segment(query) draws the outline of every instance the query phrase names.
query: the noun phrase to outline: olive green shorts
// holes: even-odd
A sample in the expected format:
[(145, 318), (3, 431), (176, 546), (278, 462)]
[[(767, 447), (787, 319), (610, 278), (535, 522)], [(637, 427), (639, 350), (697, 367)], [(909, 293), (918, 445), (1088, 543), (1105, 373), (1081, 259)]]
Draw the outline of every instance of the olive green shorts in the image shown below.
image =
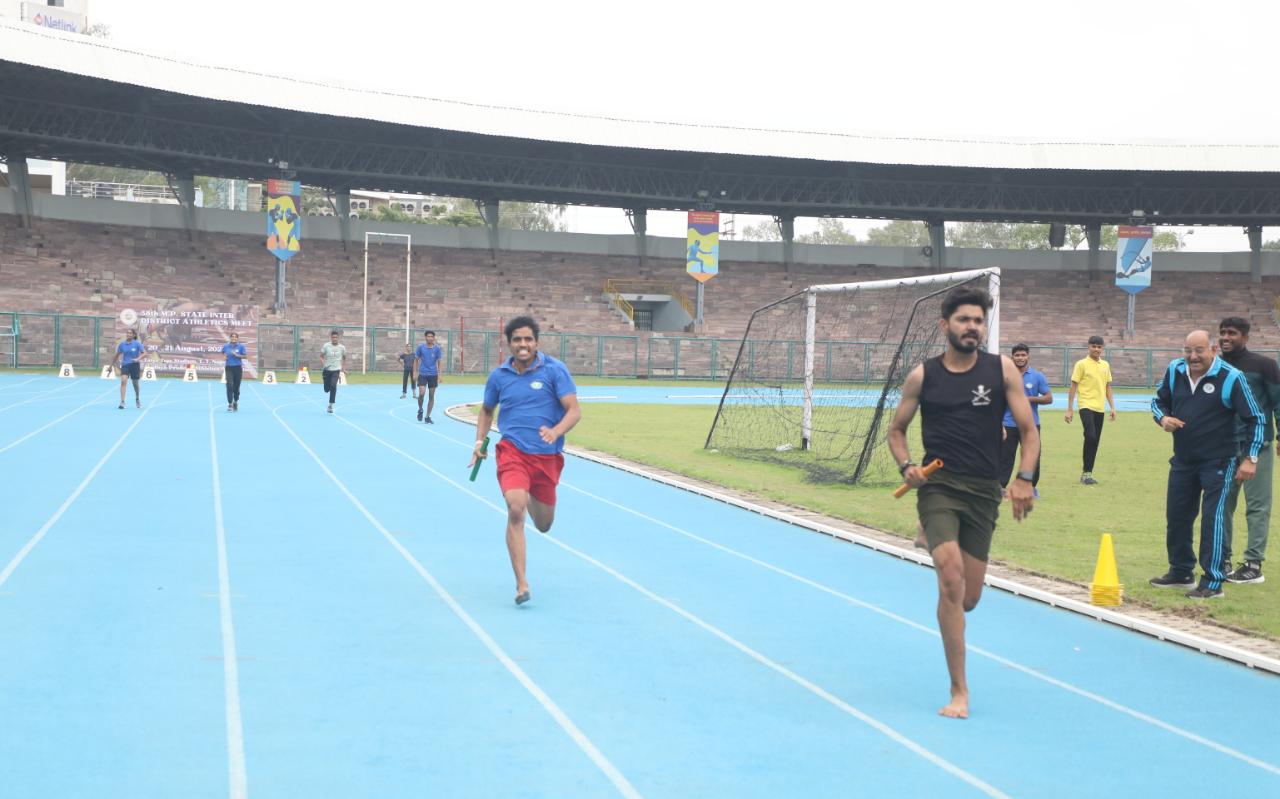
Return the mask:
[(944, 542), (956, 541), (962, 551), (983, 562), (987, 562), (999, 510), (1001, 495), (998, 481), (945, 473), (945, 469), (936, 473), (917, 492), (917, 510), (930, 551)]

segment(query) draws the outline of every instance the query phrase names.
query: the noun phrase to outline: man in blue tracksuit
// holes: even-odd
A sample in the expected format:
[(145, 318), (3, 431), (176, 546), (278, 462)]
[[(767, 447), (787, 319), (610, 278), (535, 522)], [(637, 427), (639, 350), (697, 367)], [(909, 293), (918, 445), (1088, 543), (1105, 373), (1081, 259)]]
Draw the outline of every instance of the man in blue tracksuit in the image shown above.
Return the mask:
[[(1221, 598), (1223, 550), (1230, 533), (1231, 517), (1225, 511), (1230, 480), (1245, 482), (1254, 478), (1258, 456), (1264, 441), (1265, 421), (1242, 373), (1219, 358), (1206, 330), (1190, 333), (1184, 346), (1184, 357), (1171, 362), (1151, 403), (1154, 420), (1174, 436), (1166, 498), (1168, 573), (1150, 580), (1151, 586), (1190, 589), (1185, 596), (1196, 599)], [(1192, 527), (1198, 506), (1201, 519), (1199, 562), (1203, 573), (1197, 585), (1194, 573), (1197, 557), (1192, 545)], [(1249, 433), (1244, 450), (1237, 449), (1236, 416), (1245, 421)]]

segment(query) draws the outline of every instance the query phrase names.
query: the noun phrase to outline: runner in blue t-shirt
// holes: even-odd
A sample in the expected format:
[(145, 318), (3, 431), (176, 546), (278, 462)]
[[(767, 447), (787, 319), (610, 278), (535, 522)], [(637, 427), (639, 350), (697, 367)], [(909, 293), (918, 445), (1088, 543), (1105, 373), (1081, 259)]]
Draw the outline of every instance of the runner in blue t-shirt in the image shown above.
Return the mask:
[(135, 396), (135, 403), (137, 408), (141, 408), (139, 383), (141, 375), (141, 369), (140, 360), (145, 352), (145, 347), (137, 338), (136, 330), (130, 327), (126, 332), (125, 340), (119, 343), (111, 364), (113, 368), (119, 367), (120, 381), (120, 400), (119, 409), (125, 409), (126, 383), (132, 379)]
[(404, 350), (398, 357), (402, 365), (403, 370), (402, 377), (402, 393), (400, 398), (403, 399), (407, 397), (407, 389), (413, 384), (414, 374), (414, 365), (416, 358), (412, 344), (406, 343), (404, 346)]
[[(1040, 421), (1038, 415), (1038, 406), (1052, 403), (1053, 399), (1048, 381), (1042, 373), (1029, 367), (1029, 346), (1020, 342), (1011, 349), (1011, 357), (1022, 376), (1023, 387), (1030, 404), (1035, 427), (1040, 430)], [(1010, 411), (1005, 411), (1003, 423), (1003, 439), (1001, 451), (1001, 487), (1007, 487), (1015, 465), (1015, 455), (1020, 444), (1020, 436), (1019, 431)], [(1040, 475), (1040, 461), (1038, 458), (1033, 479), (1033, 497), (1038, 498), (1038, 482)]]
[(243, 359), (246, 355), (246, 346), (238, 341), (238, 333), (232, 332), (229, 337), (229, 342), (220, 349), (226, 359), (225, 369), (228, 406), (227, 411), (238, 412), (238, 403), (243, 372)]
[[(436, 342), (434, 330), (427, 330), (424, 334), (425, 343), (418, 345), (413, 356), (418, 377), (417, 381), (418, 391), (417, 397), (418, 407), (417, 419), (432, 425), (431, 413), (434, 406), (434, 395), (440, 380), (440, 365), (442, 357), (442, 349)], [(430, 392), (424, 420), (423, 406), (424, 394)]]
[(469, 468), (486, 455), (480, 451), (500, 405), (502, 439), (496, 447), (498, 481), (508, 508), (506, 541), (516, 581), (516, 605), (530, 600), (529, 586), (525, 576), (526, 554), (524, 527), (527, 511), (539, 532), (548, 532), (554, 520), (557, 486), (563, 463), (564, 436), (581, 418), (574, 381), (563, 363), (538, 351), (539, 328), (535, 320), (525, 315), (509, 320), (504, 330), (512, 356), (489, 375), (477, 424), (475, 444)]

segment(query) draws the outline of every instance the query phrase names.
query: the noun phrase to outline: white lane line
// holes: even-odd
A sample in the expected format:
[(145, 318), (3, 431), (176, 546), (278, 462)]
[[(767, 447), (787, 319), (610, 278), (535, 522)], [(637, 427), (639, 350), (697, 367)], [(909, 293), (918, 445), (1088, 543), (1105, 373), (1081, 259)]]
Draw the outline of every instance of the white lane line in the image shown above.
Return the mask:
[(0, 454), (23, 442), (79, 412), (85, 408), (97, 403), (104, 397), (111, 393), (112, 389), (108, 389), (80, 406), (58, 418), (53, 420), (0, 448)]
[[(993, 797), (1007, 797), (1003, 792), (924, 747), (884, 723), (842, 700), (821, 687), (734, 638), (727, 633), (677, 605), (658, 595), (609, 566), (547, 534), (537, 533), (534, 538), (552, 543), (601, 570), (650, 599), (713, 635), (752, 659), (869, 726), (896, 743), (987, 795)], [(343, 419), (346, 424), (505, 516), (506, 510), (422, 461), (349, 420)]]
[(4, 391), (33, 382), (41, 378), (40, 376), (36, 376), (20, 382), (16, 383), (12, 385), (0, 387), (0, 391)]
[(230, 585), (221, 490), (220, 473), (211, 386), (209, 389), (209, 426), (211, 450), (212, 478), (219, 584), (219, 609), (223, 655), (225, 715), (228, 753), (229, 795), (232, 799), (247, 799), (248, 794), (243, 729), (239, 689), (237, 653), (232, 614)]
[[(1280, 775), (1280, 767), (1258, 759), (1190, 731), (1051, 676), (977, 646), (969, 645), (968, 651), (990, 659), (1002, 665), (1089, 700), (1261, 769)], [(851, 604), (938, 638), (940, 633), (935, 629), (844, 593), (805, 577), (693, 533), (632, 508), (597, 495), (568, 483), (561, 483), (564, 487), (641, 519), (810, 587)]]
[[(0, 588), (4, 585), (21, 563), (78, 498), (98, 473), (131, 433), (146, 417), (150, 410), (148, 406), (115, 442), (56, 511), (26, 543), (0, 573)], [(168, 385), (160, 391), (163, 395)]]
[[(969, 645), (967, 650), (1022, 673), (1203, 746), (1271, 773), (1280, 774), (1280, 767), (1259, 759), (1143, 712), (1044, 673), (977, 646)], [(858, 599), (810, 579), (705, 538), (632, 508), (594, 494), (564, 481), (562, 486), (726, 553), (742, 559), (857, 606), (935, 637), (940, 636), (937, 630), (877, 606)], [(463, 448), (469, 448), (470, 444), (458, 441), (442, 433), (435, 434)]]
[(62, 386), (48, 391), (43, 392), (25, 400), (13, 403), (6, 406), (0, 407), (0, 411), (5, 411), (9, 409), (41, 400), (53, 394), (58, 393), (74, 386), (75, 382), (69, 382)]
[[(259, 395), (258, 398), (299, 445), (384, 538), (411, 566), (490, 652), (537, 701), (587, 757), (603, 772), (620, 794), (631, 799), (639, 799), (641, 795), (622, 774), (568, 716), (501, 647), (488, 633), (454, 598), (425, 566), (420, 563), (368, 509), (328, 467), (291, 427)], [(360, 429), (357, 425), (338, 417), (348, 424)]]

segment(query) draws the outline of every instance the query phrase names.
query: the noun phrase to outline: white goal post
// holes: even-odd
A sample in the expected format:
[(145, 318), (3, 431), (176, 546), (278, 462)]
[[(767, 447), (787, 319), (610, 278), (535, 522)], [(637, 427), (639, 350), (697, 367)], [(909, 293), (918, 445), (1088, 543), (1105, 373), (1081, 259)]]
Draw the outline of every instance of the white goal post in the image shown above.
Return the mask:
[(932, 284), (954, 284), (986, 277), (988, 291), (994, 303), (988, 321), (987, 350), (991, 352), (999, 352), (999, 320), (1000, 268), (987, 268), (982, 269), (899, 278), (838, 284), (824, 284), (811, 286), (805, 289), (805, 330), (803, 386), (802, 447), (807, 449), (812, 435), (814, 365), (815, 361), (817, 314), (817, 298), (819, 294), (831, 294), (871, 289), (893, 288), (912, 285), (925, 286)]
[(405, 301), (405, 343), (411, 343), (410, 322), (411, 236), (407, 234), (390, 233), (371, 231), (364, 234), (363, 264), (364, 268), (362, 336), (362, 374), (367, 373), (368, 346), (368, 299), (369, 277), (369, 241), (371, 236), (390, 238), (403, 238), (405, 247), (406, 290)]

